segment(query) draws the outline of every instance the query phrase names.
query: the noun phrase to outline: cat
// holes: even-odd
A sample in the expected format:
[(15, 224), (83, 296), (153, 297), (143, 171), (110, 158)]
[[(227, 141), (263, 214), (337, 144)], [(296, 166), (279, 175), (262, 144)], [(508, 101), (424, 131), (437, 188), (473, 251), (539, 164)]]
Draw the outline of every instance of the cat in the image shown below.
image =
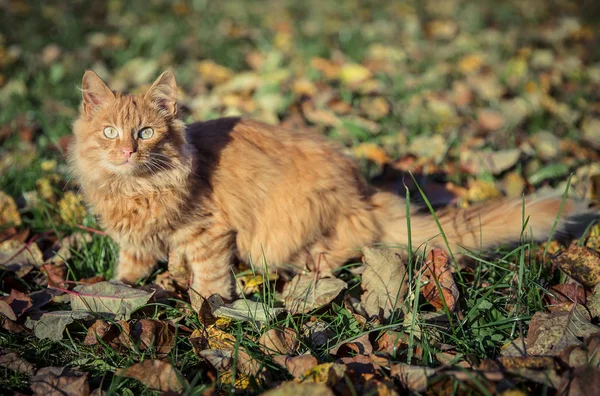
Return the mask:
[[(83, 76), (80, 114), (73, 124), (74, 140), (69, 152), (70, 164), (85, 200), (103, 228), (120, 247), (116, 280), (131, 284), (151, 274), (159, 260), (167, 260), (172, 274), (188, 280), (192, 291), (204, 297), (217, 293), (228, 301), (236, 297), (231, 266), (235, 256), (260, 268), (265, 263), (272, 268), (299, 271), (306, 269), (328, 274), (349, 260), (358, 257), (363, 246), (379, 243), (406, 246), (408, 242), (406, 203), (401, 197), (369, 187), (353, 160), (343, 154), (335, 143), (315, 134), (289, 130), (242, 118), (225, 118), (185, 125), (179, 118), (176, 81), (171, 69), (162, 73), (145, 94), (131, 95), (113, 92), (94, 72), (87, 70)], [(503, 199), (483, 206), (439, 212), (439, 222), (446, 239), (432, 216), (420, 214), (413, 209), (410, 218), (412, 247), (419, 248), (481, 249), (521, 239), (523, 227), (523, 201)], [(562, 203), (561, 231), (570, 223), (566, 219), (583, 211), (575, 201), (551, 197), (525, 200), (525, 216), (529, 218), (526, 229), (534, 239), (548, 238)]]

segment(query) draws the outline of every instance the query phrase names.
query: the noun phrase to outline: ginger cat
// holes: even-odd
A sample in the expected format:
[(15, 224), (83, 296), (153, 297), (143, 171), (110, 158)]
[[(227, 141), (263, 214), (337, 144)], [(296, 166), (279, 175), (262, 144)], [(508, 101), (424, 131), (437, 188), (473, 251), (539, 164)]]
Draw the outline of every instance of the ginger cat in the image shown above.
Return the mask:
[[(218, 292), (224, 299), (233, 299), (235, 291), (231, 266), (234, 256), (263, 268), (263, 259), (271, 268), (306, 269), (330, 272), (360, 254), (360, 247), (376, 243), (406, 245), (408, 236), (405, 201), (400, 197), (369, 187), (352, 160), (343, 155), (334, 143), (312, 134), (284, 129), (238, 118), (226, 118), (186, 125), (178, 119), (176, 82), (173, 73), (167, 69), (143, 96), (113, 93), (93, 71), (86, 71), (82, 82), (83, 99), (79, 116), (73, 127), (75, 139), (70, 151), (71, 164), (85, 199), (105, 230), (120, 246), (120, 254), (116, 279), (130, 284), (150, 274), (159, 260), (168, 260), (171, 271), (188, 278), (185, 269), (191, 272), (191, 289), (205, 297)], [(522, 229), (522, 200), (501, 200), (485, 206), (461, 210), (449, 210), (438, 215), (451, 249), (478, 249), (501, 243), (519, 240)], [(560, 197), (528, 200), (525, 215), (531, 215), (527, 227), (535, 239), (546, 238), (551, 230), (561, 204)], [(413, 213), (411, 217), (412, 247), (446, 246), (432, 216)], [(578, 205), (568, 200), (563, 209), (564, 218), (579, 212)]]

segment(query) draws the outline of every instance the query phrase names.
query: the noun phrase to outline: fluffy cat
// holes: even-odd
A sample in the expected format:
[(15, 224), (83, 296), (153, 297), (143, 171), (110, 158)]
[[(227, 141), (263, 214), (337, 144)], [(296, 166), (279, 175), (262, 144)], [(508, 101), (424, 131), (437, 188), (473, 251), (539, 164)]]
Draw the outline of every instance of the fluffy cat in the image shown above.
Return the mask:
[[(112, 92), (94, 72), (88, 70), (83, 77), (80, 115), (73, 127), (75, 139), (70, 151), (70, 162), (86, 201), (104, 229), (120, 246), (120, 254), (116, 279), (131, 284), (150, 274), (158, 260), (168, 260), (170, 269), (177, 275), (190, 278), (191, 289), (204, 297), (217, 293), (227, 300), (235, 297), (231, 263), (235, 256), (260, 268), (263, 261), (273, 268), (306, 269), (330, 272), (348, 260), (360, 256), (360, 247), (376, 243), (406, 245), (408, 236), (405, 201), (401, 198), (368, 186), (353, 161), (341, 153), (336, 145), (320, 136), (281, 128), (239, 118), (226, 118), (186, 125), (177, 117), (177, 88), (173, 73), (167, 69), (144, 95), (129, 95)], [(522, 200), (501, 200), (484, 206), (439, 213), (439, 219), (451, 249), (479, 249), (520, 239), (522, 228)], [(528, 199), (525, 216), (531, 215), (526, 228), (535, 239), (547, 238), (561, 206), (561, 198)], [(413, 213), (411, 217), (412, 247), (446, 246), (432, 216)], [(563, 207), (563, 219), (579, 212), (578, 205), (568, 200)]]

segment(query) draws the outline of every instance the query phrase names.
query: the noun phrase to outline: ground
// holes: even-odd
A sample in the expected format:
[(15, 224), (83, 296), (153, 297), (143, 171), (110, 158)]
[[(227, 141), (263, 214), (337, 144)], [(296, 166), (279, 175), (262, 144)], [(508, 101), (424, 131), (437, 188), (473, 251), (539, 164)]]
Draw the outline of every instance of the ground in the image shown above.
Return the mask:
[(600, 385), (583, 377), (600, 378), (597, 355), (600, 307), (599, 229), (592, 227), (569, 247), (567, 241), (528, 242), (471, 256), (469, 268), (453, 271), (452, 261), (439, 250), (401, 260), (386, 250), (365, 249), (364, 264), (350, 263), (338, 272), (338, 280), (317, 280), (312, 274), (289, 281), (255, 275), (254, 267), (237, 269), (242, 300), (230, 306), (217, 299), (208, 301), (199, 315), (191, 309), (186, 293), (173, 288), (163, 266), (133, 289), (107, 283), (114, 271), (117, 249), (86, 210), (66, 166), (65, 152), (80, 100), (80, 81), (86, 67), (95, 70), (114, 90), (143, 92), (164, 68), (172, 67), (180, 87), (180, 107), (187, 122), (237, 114), (292, 128), (309, 128), (339, 142), (360, 164), (365, 176), (374, 184), (427, 206), (466, 206), (502, 196), (552, 192), (594, 202), (600, 188), (600, 44), (598, 8), (589, 1), (306, 1), (170, 1), (44, 2), (11, 0), (0, 4), (0, 288), (0, 384), (6, 392), (47, 393), (50, 383), (73, 395), (92, 391), (123, 395), (171, 391), (192, 394), (227, 392), (259, 393), (281, 386), (280, 393), (307, 392), (323, 394), (476, 393), (593, 392)]

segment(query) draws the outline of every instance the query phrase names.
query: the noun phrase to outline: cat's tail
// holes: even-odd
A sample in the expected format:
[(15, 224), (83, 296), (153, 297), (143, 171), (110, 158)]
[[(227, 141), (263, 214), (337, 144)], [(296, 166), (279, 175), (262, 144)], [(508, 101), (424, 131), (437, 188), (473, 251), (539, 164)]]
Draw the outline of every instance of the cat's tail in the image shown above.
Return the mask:
[[(437, 212), (438, 225), (431, 214), (418, 213), (413, 209), (410, 215), (410, 237), (413, 250), (428, 249), (434, 247), (449, 248), (458, 254), (462, 250), (479, 250), (505, 243), (517, 242), (522, 239), (541, 241), (547, 239), (553, 230), (555, 236), (580, 236), (592, 222), (598, 219), (598, 212), (588, 209), (586, 204), (557, 196), (549, 197), (523, 199), (502, 199), (463, 209), (447, 209)], [(407, 225), (407, 210), (405, 201), (397, 196), (386, 192), (377, 192), (372, 197), (375, 217), (381, 228), (382, 233), (381, 242), (387, 245), (407, 246), (409, 237)], [(559, 220), (555, 227), (557, 217)]]

